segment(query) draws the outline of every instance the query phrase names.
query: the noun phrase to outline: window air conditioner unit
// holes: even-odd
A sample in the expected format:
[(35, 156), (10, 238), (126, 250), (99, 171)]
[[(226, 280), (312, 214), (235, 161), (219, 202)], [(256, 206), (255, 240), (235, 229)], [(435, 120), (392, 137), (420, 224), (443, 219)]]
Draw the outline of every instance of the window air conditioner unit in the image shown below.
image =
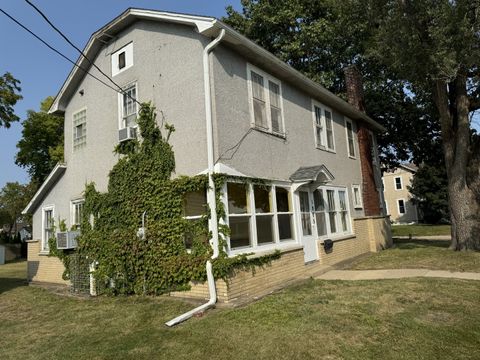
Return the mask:
[(76, 238), (80, 235), (80, 231), (67, 231), (63, 232), (58, 232), (56, 237), (57, 243), (57, 249), (64, 249), (62, 250), (70, 249), (74, 249), (77, 247), (77, 243)]
[(122, 142), (130, 140), (138, 138), (137, 137), (137, 131), (136, 127), (126, 127), (119, 130), (119, 142)]

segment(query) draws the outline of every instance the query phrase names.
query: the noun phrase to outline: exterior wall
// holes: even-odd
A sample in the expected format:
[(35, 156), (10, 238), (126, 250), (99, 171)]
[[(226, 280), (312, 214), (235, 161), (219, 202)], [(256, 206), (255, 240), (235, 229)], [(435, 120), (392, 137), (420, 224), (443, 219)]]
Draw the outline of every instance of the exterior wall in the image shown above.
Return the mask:
[[(412, 197), (407, 187), (410, 186), (413, 179), (413, 173), (400, 167), (393, 172), (386, 172), (383, 174), (384, 194), (388, 209), (388, 213), (392, 221), (396, 223), (403, 223), (418, 222), (418, 214), (417, 207), (412, 202)], [(398, 199), (404, 199), (406, 214), (400, 214), (398, 208)], [(396, 190), (395, 185), (395, 177), (401, 177), (402, 181), (402, 190)]]
[(49, 257), (45, 255), (40, 255), (40, 242), (36, 241), (28, 241), (28, 257), (27, 278), (29, 282), (38, 282), (53, 283), (65, 285), (69, 283), (61, 278), (64, 270), (63, 264), (57, 257)]
[(316, 148), (311, 97), (281, 78), (281, 74), (270, 74), (281, 80), (286, 138), (283, 138), (254, 129), (245, 138), (232, 158), (232, 152), (224, 153), (235, 144), (251, 129), (251, 119), (247, 75), (247, 65), (249, 61), (255, 66), (268, 73), (268, 69), (241, 56), (229, 48), (221, 45), (213, 51), (212, 57), (214, 85), (214, 113), (216, 157), (221, 162), (247, 175), (269, 179), (287, 180), (301, 166), (325, 165), (335, 177), (332, 185), (348, 187), (352, 217), (364, 216), (363, 209), (355, 210), (353, 206), (351, 184), (362, 184), (356, 122), (352, 121), (354, 125), (356, 159), (348, 158), (347, 143), (344, 116), (333, 108), (333, 127), (335, 142), (335, 153)]

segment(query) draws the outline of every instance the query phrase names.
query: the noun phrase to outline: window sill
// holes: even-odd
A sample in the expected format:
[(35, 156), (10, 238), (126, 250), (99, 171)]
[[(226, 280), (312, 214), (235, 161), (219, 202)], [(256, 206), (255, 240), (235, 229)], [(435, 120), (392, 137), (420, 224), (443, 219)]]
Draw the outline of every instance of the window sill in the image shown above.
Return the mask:
[(348, 155), (348, 158), (354, 160), (358, 159), (355, 157), (357, 156), (354, 156)]
[(316, 149), (320, 150), (334, 154), (336, 154), (336, 152), (333, 148), (333, 150), (331, 149), (325, 148), (327, 147), (322, 147), (316, 146)]
[(333, 242), (345, 240), (353, 238), (356, 238), (356, 234), (352, 233), (350, 233), (348, 234), (338, 235), (338, 236), (327, 238), (318, 239), (321, 245), (322, 244), (323, 244), (325, 240), (329, 239), (333, 241)]
[(359, 206), (354, 206), (354, 209), (357, 210), (362, 210), (363, 209), (363, 205), (357, 205)]
[(293, 250), (297, 248), (303, 248), (303, 246), (298, 244), (295, 239), (289, 241), (285, 241), (281, 243), (273, 243), (267, 244), (253, 248), (254, 247), (249, 247), (239, 248), (234, 250), (230, 250), (228, 254), (229, 257), (234, 257), (238, 255), (246, 254), (249, 259), (263, 256), (271, 254), (278, 250), (283, 253), (289, 251)]
[(270, 131), (267, 129), (261, 128), (256, 126), (252, 126), (252, 129), (259, 132), (279, 138), (285, 140), (286, 138), (286, 134), (284, 133), (278, 133), (271, 131)]
[(39, 252), (38, 255), (41, 256), (46, 256), (50, 255), (50, 252), (49, 251), (45, 251), (43, 250)]

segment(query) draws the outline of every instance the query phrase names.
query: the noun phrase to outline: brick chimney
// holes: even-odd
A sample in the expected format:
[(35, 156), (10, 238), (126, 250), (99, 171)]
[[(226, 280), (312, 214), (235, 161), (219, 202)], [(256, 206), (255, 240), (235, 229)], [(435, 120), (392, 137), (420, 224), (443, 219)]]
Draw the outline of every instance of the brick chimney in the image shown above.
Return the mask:
[[(365, 216), (374, 216), (381, 215), (380, 204), (380, 197), (375, 180), (375, 175), (372, 156), (372, 152), (373, 144), (369, 129), (366, 123), (357, 120), (357, 126), (358, 130), (357, 135), (359, 146), (359, 153), (361, 165), (362, 179), (362, 191)], [(348, 102), (358, 110), (365, 113), (365, 109), (363, 83), (361, 75), (358, 69), (354, 64), (344, 69)]]

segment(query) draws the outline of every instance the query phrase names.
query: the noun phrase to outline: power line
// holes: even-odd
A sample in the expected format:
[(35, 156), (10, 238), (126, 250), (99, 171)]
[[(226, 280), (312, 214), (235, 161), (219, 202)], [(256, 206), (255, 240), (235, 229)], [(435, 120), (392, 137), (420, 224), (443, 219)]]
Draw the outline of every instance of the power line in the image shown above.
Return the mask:
[(103, 75), (113, 84), (118, 88), (121, 93), (127, 96), (134, 101), (139, 105), (142, 105), (138, 100), (132, 97), (119, 85), (104, 72), (92, 61), (87, 57), (83, 51), (79, 48), (71, 41), (69, 39), (60, 29), (56, 27), (42, 11), (29, 0), (25, 0), (28, 4), (36, 10), (53, 29), (70, 45), (81, 54), (82, 57), (84, 58)]
[(51, 50), (58, 54), (63, 58), (71, 63), (76, 67), (80, 69), (90, 76), (111, 89), (116, 92), (120, 92), (118, 90), (97, 77), (89, 72), (89, 71), (82, 67), (72, 60), (56, 49), (36, 34), (31, 30), (17, 20), (12, 16), (2, 9), (0, 7), (0, 12), (1, 12), (10, 19), (41, 42)]

